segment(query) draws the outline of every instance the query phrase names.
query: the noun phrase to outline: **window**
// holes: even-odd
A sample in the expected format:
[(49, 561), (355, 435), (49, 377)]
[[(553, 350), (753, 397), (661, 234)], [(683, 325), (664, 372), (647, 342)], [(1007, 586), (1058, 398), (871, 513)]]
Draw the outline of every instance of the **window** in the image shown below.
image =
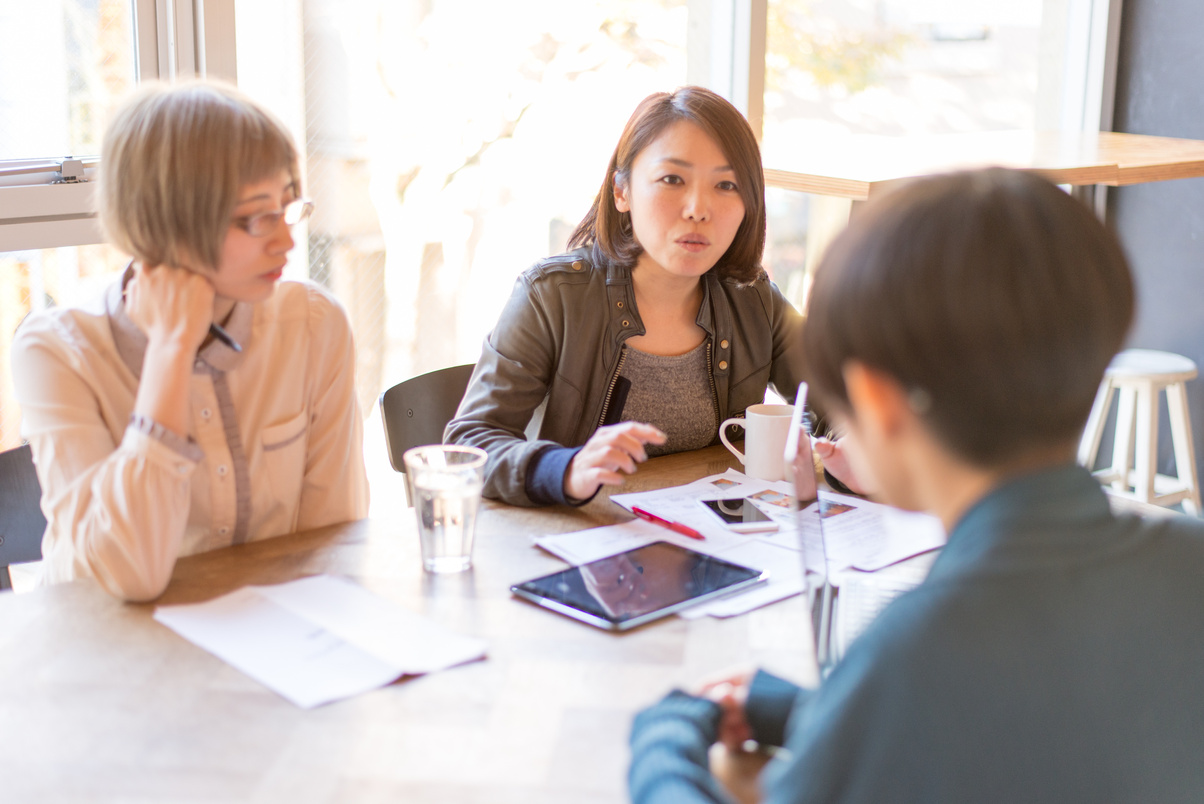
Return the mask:
[(54, 166), (69, 155), (84, 157), (98, 154), (105, 121), (111, 109), (135, 84), (134, 17), (130, 0), (51, 0), (35, 3), (7, 3), (0, 7), (0, 450), (19, 445), (19, 411), (14, 400), (8, 363), (13, 332), (27, 313), (50, 304), (70, 302), (121, 267), (121, 257), (106, 246), (92, 245), (101, 239), (96, 225), (92, 183), (48, 184), (59, 177)]
[[(686, 82), (687, 5), (683, 0), (611, 0), (607, 2), (528, 0), (519, 6), (467, 0), (433, 0), (424, 4), (399, 4), (383, 0), (304, 5), (247, 0), (236, 3), (238, 85), (266, 103), (303, 139), (306, 192), (316, 201), (305, 253), (292, 261), (290, 270), (328, 285), (347, 308), (357, 339), (359, 397), (366, 414), (375, 415), (375, 400), (384, 389), (417, 374), (455, 364), (475, 362), (518, 274), (543, 256), (558, 253), (594, 198), (624, 122), (642, 97)], [(370, 420), (365, 427), (368, 468), (374, 482), (395, 483), (385, 458), (381, 424)], [(389, 500), (378, 491), (373, 506)]]
[[(917, 135), (1024, 129), (1108, 130), (1114, 51), (1108, 51), (1108, 32), (1118, 19), (1107, 0), (963, 0), (957, 3), (914, 0), (767, 0), (763, 153), (766, 166), (784, 166), (795, 149), (845, 149), (851, 135)], [(806, 270), (817, 260), (832, 231), (848, 219), (848, 202), (770, 188), (767, 199), (770, 215), (766, 262), (791, 299), (800, 304), (804, 298)]]
[[(518, 273), (542, 256), (558, 252), (593, 198), (622, 125), (642, 96), (690, 81), (727, 93), (759, 126), (763, 107), (767, 165), (779, 141), (817, 130), (902, 130), (1039, 124), (1055, 111), (1058, 126), (1108, 118), (1109, 59), (1118, 15), (1109, 0), (970, 0), (958, 4), (886, 0), (530, 0), (511, 5), (468, 0), (308, 2), (285, 0), (44, 0), (0, 7), (0, 307), (0, 353), (6, 361), (13, 327), (42, 296), (37, 287), (58, 287), (46, 299), (66, 299), (64, 287), (118, 267), (119, 258), (99, 246), (92, 183), (49, 185), (56, 169), (2, 176), (6, 169), (96, 153), (107, 113), (139, 78), (204, 74), (228, 78), (276, 111), (303, 142), (306, 190), (319, 204), (289, 269), (328, 285), (348, 308), (357, 335), (361, 401), (368, 412), (381, 389), (423, 371), (475, 359)], [(810, 227), (834, 214), (804, 195), (771, 191), (768, 267), (796, 300), (800, 298)], [(6, 371), (0, 386), (0, 421), (14, 421)], [(955, 93), (987, 99), (969, 111), (957, 109)], [(10, 426), (0, 432), (0, 447), (15, 437)]]

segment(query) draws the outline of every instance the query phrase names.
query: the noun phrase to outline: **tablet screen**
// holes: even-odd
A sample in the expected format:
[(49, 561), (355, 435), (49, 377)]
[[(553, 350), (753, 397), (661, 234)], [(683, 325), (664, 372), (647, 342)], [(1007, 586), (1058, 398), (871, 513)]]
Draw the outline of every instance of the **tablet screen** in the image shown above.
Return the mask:
[(713, 599), (765, 580), (765, 573), (665, 542), (656, 542), (633, 550), (539, 578), (511, 587), (512, 593), (564, 614), (603, 628), (624, 630), (709, 599)]

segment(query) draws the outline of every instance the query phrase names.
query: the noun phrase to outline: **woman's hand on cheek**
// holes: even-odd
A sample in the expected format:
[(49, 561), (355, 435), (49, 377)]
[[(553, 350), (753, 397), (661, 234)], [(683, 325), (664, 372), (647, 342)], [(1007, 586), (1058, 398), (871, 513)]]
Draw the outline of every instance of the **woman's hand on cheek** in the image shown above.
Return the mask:
[(843, 448), (840, 439), (834, 441), (824, 438), (819, 438), (814, 441), (814, 451), (822, 460), (825, 468), (829, 473), (855, 493), (864, 495), (872, 493), (872, 489), (867, 488), (865, 484), (859, 480), (852, 470), (847, 454)]
[(165, 266), (148, 267), (138, 264), (134, 276), (125, 288), (125, 304), (127, 313), (131, 319), (146, 335), (151, 345), (172, 345), (194, 355), (204, 340), (213, 321), (214, 289), (209, 280), (199, 273), (187, 269)]
[(624, 422), (619, 424), (598, 429), (571, 461), (564, 480), (564, 491), (568, 497), (580, 500), (589, 498), (603, 485), (623, 485), (623, 474), (635, 473), (638, 464), (646, 460), (645, 443), (662, 444), (667, 440), (665, 434), (651, 425), (634, 422)]

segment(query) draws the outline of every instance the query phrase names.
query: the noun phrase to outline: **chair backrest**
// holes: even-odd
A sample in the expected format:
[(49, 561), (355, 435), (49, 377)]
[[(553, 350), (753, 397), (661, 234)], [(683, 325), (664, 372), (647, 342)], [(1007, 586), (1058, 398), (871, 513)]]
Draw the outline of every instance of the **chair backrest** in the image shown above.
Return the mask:
[(40, 508), (41, 489), (35, 470), (30, 447), (26, 445), (0, 453), (0, 590), (11, 589), (11, 580), (8, 570), (10, 564), (38, 561), (42, 558), (41, 545), (47, 522)]
[(455, 413), (464, 395), (474, 367), (472, 363), (430, 372), (395, 385), (380, 395), (380, 403), (390, 463), (396, 471), (405, 473), (403, 457), (405, 451), (416, 446), (441, 443), (444, 429)]

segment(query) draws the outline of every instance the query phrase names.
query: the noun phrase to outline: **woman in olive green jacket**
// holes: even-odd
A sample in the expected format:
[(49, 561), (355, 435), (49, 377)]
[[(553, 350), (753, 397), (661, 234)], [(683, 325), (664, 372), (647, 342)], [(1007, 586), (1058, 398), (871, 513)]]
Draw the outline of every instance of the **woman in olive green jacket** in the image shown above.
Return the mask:
[(594, 204), (570, 239), (571, 253), (543, 260), (521, 275), (494, 331), (488, 337), (459, 411), (445, 431), (445, 441), (480, 447), (489, 452), (484, 495), (523, 505), (584, 502), (603, 485), (619, 485), (649, 455), (698, 448), (716, 442), (719, 422), (763, 400), (768, 384), (792, 402), (802, 371), (799, 315), (769, 280), (761, 266), (766, 224), (763, 176), (758, 146), (748, 123), (730, 103), (705, 88), (689, 87), (645, 98), (627, 123)]

